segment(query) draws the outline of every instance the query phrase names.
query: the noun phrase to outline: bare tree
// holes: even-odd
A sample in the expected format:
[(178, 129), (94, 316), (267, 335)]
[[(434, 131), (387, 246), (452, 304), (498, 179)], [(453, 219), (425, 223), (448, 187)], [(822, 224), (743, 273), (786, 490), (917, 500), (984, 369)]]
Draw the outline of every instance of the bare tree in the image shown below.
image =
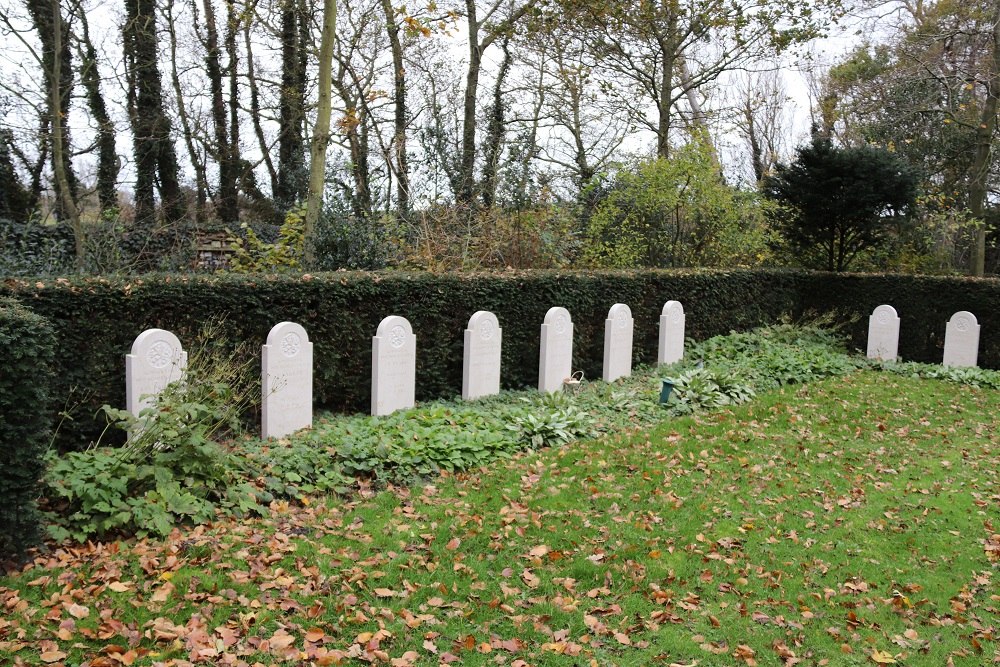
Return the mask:
[[(62, 99), (64, 79), (62, 75), (63, 59), (57, 55), (51, 62), (52, 67), (49, 92), (51, 96), (53, 169), (59, 201), (63, 214), (67, 216), (74, 233), (75, 241), (75, 254), (77, 270), (82, 272), (85, 260), (84, 243), (85, 239), (80, 213), (69, 178), (69, 148), (64, 129), (65, 114), (60, 111), (65, 107)], [(64, 32), (60, 5), (58, 0), (50, 0), (49, 4), (52, 20), (52, 45), (54, 54), (63, 54), (63, 41), (66, 36)]]
[[(384, 52), (386, 36), (382, 6), (373, 2), (353, 0), (342, 3), (338, 17), (341, 25), (334, 55), (335, 65), (332, 77), (333, 87), (341, 104), (342, 115), (337, 124), (337, 138), (347, 151), (347, 167), (351, 180), (350, 184), (340, 183), (343, 192), (357, 220), (370, 220), (373, 216), (376, 196), (373, 191), (372, 143), (380, 144), (377, 125), (379, 118), (375, 104), (386, 96), (375, 88), (381, 70), (379, 55)], [(391, 138), (382, 151), (387, 163), (391, 163)]]
[(736, 88), (735, 111), (735, 128), (747, 146), (755, 183), (760, 183), (784, 156), (788, 134), (788, 117), (785, 112), (791, 102), (785, 91), (779, 70), (754, 74), (749, 74), (740, 78)]
[(116, 209), (118, 205), (117, 182), (119, 167), (119, 159), (116, 149), (116, 127), (109, 114), (108, 107), (101, 89), (101, 77), (98, 52), (91, 38), (87, 13), (78, 1), (73, 4), (73, 13), (80, 27), (80, 31), (76, 35), (78, 57), (80, 64), (80, 78), (86, 94), (87, 104), (96, 125), (96, 134), (95, 143), (98, 155), (97, 180), (96, 188), (101, 211), (108, 211)]
[(537, 5), (538, 0), (496, 0), (485, 7), (482, 13), (475, 0), (465, 0), (465, 14), (469, 55), (466, 71), (464, 96), (458, 189), (455, 194), (458, 204), (470, 207), (475, 206), (478, 194), (476, 184), (477, 127), (478, 91), (482, 70), (483, 53), (501, 37), (510, 33), (520, 20)]
[(306, 0), (281, 0), (280, 9), (281, 18), (280, 35), (281, 61), (281, 75), (278, 99), (279, 123), (277, 176), (277, 189), (273, 192), (278, 211), (289, 209), (305, 196), (308, 182), (305, 164), (305, 137), (307, 74), (307, 67), (311, 44), (309, 13)]
[(812, 38), (839, 4), (834, 0), (781, 0), (765, 3), (748, 0), (643, 0), (623, 3), (582, 3), (589, 10), (588, 21), (593, 48), (602, 65), (617, 82), (616, 97), (624, 112), (655, 135), (657, 156), (668, 157), (671, 147), (671, 133), (678, 118), (702, 133), (708, 128), (706, 110), (697, 94), (726, 72), (753, 69), (763, 60), (772, 57), (791, 45)]
[[(41, 46), (40, 62), (48, 103), (47, 113), (48, 119), (47, 128), (51, 128), (52, 166), (56, 199), (56, 212), (64, 217), (74, 215), (75, 204), (67, 210), (68, 202), (75, 201), (78, 195), (78, 183), (71, 161), (71, 138), (64, 119), (68, 117), (74, 79), (69, 23), (63, 20), (61, 8), (57, 2), (54, 6), (52, 0), (25, 0)], [(57, 150), (56, 143), (61, 144)]]
[[(164, 3), (163, 10), (169, 44), (170, 79), (176, 111), (185, 148), (195, 177), (196, 199), (194, 215), (197, 222), (201, 224), (206, 220), (209, 189), (207, 170), (207, 159), (204, 148), (204, 142), (200, 138), (202, 131), (198, 119), (192, 117), (188, 110), (191, 95), (186, 93), (182, 82), (179, 61), (179, 53), (181, 46), (178, 33), (178, 23), (174, 12), (176, 8), (173, 2)], [(192, 24), (197, 25), (199, 21), (198, 5), (193, 1), (190, 6), (192, 13)]]
[(535, 81), (536, 95), (542, 106), (532, 113), (547, 129), (540, 156), (541, 160), (556, 167), (572, 181), (575, 194), (579, 196), (600, 172), (607, 168), (616, 155), (625, 138), (636, 129), (629, 115), (619, 115), (614, 93), (615, 81), (603, 77), (605, 71), (597, 65), (582, 29), (568, 16), (566, 20), (545, 22), (524, 34), (522, 47), (526, 53), (526, 58), (536, 72)]
[(404, 220), (408, 217), (410, 209), (410, 177), (407, 150), (408, 113), (406, 88), (407, 82), (406, 71), (400, 25), (398, 20), (399, 14), (392, 6), (389, 0), (379, 0), (386, 23), (386, 32), (389, 42), (392, 59), (393, 85), (393, 104), (394, 108), (393, 123), (394, 130), (391, 145), (391, 168), (396, 180), (396, 208), (399, 215)]
[(310, 266), (315, 263), (314, 239), (316, 226), (322, 205), (325, 177), (326, 154), (330, 139), (330, 123), (332, 108), (332, 74), (337, 18), (337, 7), (336, 0), (323, 0), (321, 39), (318, 61), (318, 87), (317, 119), (314, 127), (310, 151), (310, 165), (307, 204), (304, 229), (305, 243), (305, 265)]
[(178, 178), (178, 164), (172, 138), (172, 123), (165, 109), (158, 61), (159, 52), (156, 28), (156, 11), (155, 0), (125, 0), (126, 22), (123, 28), (123, 46), (128, 84), (128, 108), (133, 132), (136, 178), (135, 194), (136, 222), (145, 225), (154, 225), (156, 212), (153, 187), (158, 184), (166, 220), (174, 224), (184, 217), (184, 205)]

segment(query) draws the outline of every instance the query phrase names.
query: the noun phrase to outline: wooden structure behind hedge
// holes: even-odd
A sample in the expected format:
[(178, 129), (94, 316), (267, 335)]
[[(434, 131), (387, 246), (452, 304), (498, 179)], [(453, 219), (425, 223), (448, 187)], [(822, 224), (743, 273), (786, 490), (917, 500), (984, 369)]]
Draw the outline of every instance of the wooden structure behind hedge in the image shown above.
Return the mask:
[(603, 326), (609, 307), (617, 302), (628, 304), (635, 318), (634, 363), (655, 363), (658, 317), (666, 300), (682, 301), (687, 315), (687, 335), (694, 340), (815, 314), (829, 315), (846, 326), (855, 347), (864, 348), (868, 316), (879, 303), (892, 304), (901, 316), (900, 355), (907, 360), (940, 362), (946, 319), (959, 309), (975, 312), (982, 326), (980, 365), (1000, 369), (1000, 281), (989, 279), (841, 274), (778, 270), (689, 270), (645, 271), (516, 271), (482, 274), (427, 274), (341, 272), (299, 276), (226, 275), (210, 276), (164, 275), (112, 278), (8, 279), (0, 285), (0, 295), (10, 294), (52, 323), (57, 337), (57, 373), (53, 393), (61, 405), (79, 403), (64, 442), (82, 446), (104, 426), (95, 414), (101, 404), (124, 405), (124, 358), (137, 334), (150, 327), (169, 329), (189, 347), (206, 321), (222, 320), (222, 334), (229, 342), (250, 341), (257, 352), (273, 324), (286, 320), (303, 324), (315, 346), (314, 394), (318, 406), (337, 410), (367, 411), (370, 394), (371, 339), (381, 318), (394, 313), (408, 318), (417, 337), (417, 400), (461, 394), (463, 334), (470, 316), (479, 309), (495, 312), (503, 329), (502, 384), (505, 388), (532, 386), (537, 382), (540, 325), (548, 308), (557, 304), (570, 310), (576, 328), (573, 367), (599, 379), (603, 355)]

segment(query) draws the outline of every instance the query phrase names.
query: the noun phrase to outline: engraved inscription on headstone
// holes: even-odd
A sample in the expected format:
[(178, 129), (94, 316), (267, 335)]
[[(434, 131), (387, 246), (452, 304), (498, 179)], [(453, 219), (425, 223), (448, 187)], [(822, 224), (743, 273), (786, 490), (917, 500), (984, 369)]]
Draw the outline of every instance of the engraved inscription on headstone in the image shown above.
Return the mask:
[(281, 437), (312, 425), (313, 391), (313, 344), (302, 326), (292, 322), (282, 322), (272, 328), (262, 349), (262, 438)]
[(381, 321), (373, 338), (372, 357), (371, 414), (376, 415), (388, 415), (397, 410), (413, 407), (415, 400), (415, 363), (416, 337), (409, 322), (401, 316), (388, 316)]
[(669, 364), (679, 361), (683, 358), (685, 326), (686, 317), (681, 303), (671, 299), (665, 303), (660, 317), (659, 332), (658, 365)]
[(869, 319), (867, 354), (868, 358), (890, 361), (895, 361), (898, 356), (898, 342), (900, 326), (900, 319), (892, 305), (881, 305), (875, 308)]
[(612, 306), (605, 322), (604, 356), (602, 377), (605, 382), (611, 382), (620, 377), (631, 375), (633, 334), (633, 319), (629, 306), (619, 303)]
[(487, 311), (477, 311), (470, 319), (464, 334), (463, 383), (462, 396), (465, 401), (499, 393), (500, 385), (502, 331), (495, 315)]
[(552, 307), (547, 312), (541, 328), (539, 364), (539, 391), (548, 392), (561, 391), (564, 381), (572, 375), (573, 322), (567, 309), (560, 307)]
[(179, 339), (171, 332), (156, 328), (143, 331), (135, 340), (131, 349), (131, 353), (126, 355), (126, 408), (132, 415), (137, 416), (141, 410), (151, 404), (153, 398), (171, 382), (180, 380), (187, 363), (187, 353), (183, 350)]
[(943, 359), (943, 365), (947, 366), (968, 367), (977, 367), (980, 326), (975, 315), (967, 311), (959, 311), (954, 314), (946, 325)]

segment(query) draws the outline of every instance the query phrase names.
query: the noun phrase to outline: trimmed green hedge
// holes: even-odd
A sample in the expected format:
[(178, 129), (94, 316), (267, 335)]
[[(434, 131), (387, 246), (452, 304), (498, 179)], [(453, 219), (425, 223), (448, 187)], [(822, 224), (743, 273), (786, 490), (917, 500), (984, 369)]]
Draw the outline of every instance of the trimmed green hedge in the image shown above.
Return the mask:
[(946, 323), (955, 312), (966, 310), (974, 313), (981, 327), (978, 366), (1000, 370), (1000, 280), (979, 278), (882, 274), (845, 274), (805, 273), (800, 278), (799, 311), (835, 312), (844, 324), (854, 346), (863, 351), (867, 344), (868, 319), (875, 307), (882, 304), (893, 305), (900, 318), (899, 354), (904, 360), (937, 363), (942, 361)]
[(635, 319), (635, 362), (655, 361), (658, 320), (663, 304), (670, 299), (682, 300), (688, 315), (688, 334), (697, 339), (768, 323), (795, 308), (797, 274), (770, 272), (765, 280), (755, 272), (661, 271), (584, 273), (580, 272), (515, 272), (453, 275), (343, 272), (303, 276), (147, 276), (135, 278), (62, 278), (55, 280), (6, 280), (1, 288), (50, 320), (56, 328), (60, 361), (54, 394), (74, 406), (73, 421), (63, 424), (66, 447), (80, 447), (104, 426), (94, 416), (101, 403), (124, 406), (124, 358), (137, 334), (152, 326), (172, 330), (187, 347), (207, 319), (224, 317), (223, 335), (233, 341), (263, 341), (272, 325), (287, 319), (303, 324), (314, 344), (314, 394), (318, 405), (334, 409), (367, 412), (370, 398), (371, 341), (380, 319), (393, 313), (408, 318), (417, 337), (417, 400), (461, 393), (463, 331), (475, 310), (494, 311), (504, 331), (502, 377), (505, 388), (536, 385), (540, 326), (549, 306), (568, 307), (575, 325), (574, 368), (583, 370), (588, 378), (601, 377), (604, 323), (609, 307), (618, 301), (629, 304)]
[(494, 311), (504, 331), (502, 382), (508, 388), (536, 385), (540, 325), (548, 308), (557, 304), (570, 310), (575, 326), (574, 367), (593, 379), (601, 376), (604, 322), (611, 304), (628, 303), (635, 319), (634, 363), (655, 362), (659, 313), (667, 299), (681, 300), (687, 314), (687, 335), (695, 340), (775, 322), (782, 316), (831, 313), (847, 323), (857, 348), (865, 348), (868, 315), (879, 303), (891, 303), (902, 316), (901, 355), (909, 360), (940, 361), (945, 321), (955, 310), (971, 310), (983, 326), (979, 365), (1000, 368), (1000, 280), (873, 275), (847, 275), (778, 270), (750, 271), (673, 270), (669, 271), (544, 272), (524, 271), (457, 275), (345, 272), (300, 276), (146, 276), (134, 278), (64, 278), (43, 281), (8, 279), (0, 287), (52, 322), (58, 339), (58, 371), (54, 393), (63, 404), (77, 405), (73, 422), (63, 426), (66, 447), (80, 447), (104, 426), (95, 415), (100, 404), (124, 405), (124, 358), (137, 334), (151, 326), (172, 330), (187, 347), (204, 323), (213, 318), (224, 318), (223, 335), (231, 341), (264, 341), (271, 326), (286, 319), (303, 324), (315, 346), (315, 398), (320, 407), (367, 412), (370, 398), (371, 341), (380, 319), (393, 313), (408, 318), (417, 337), (417, 400), (461, 393), (463, 330), (475, 310)]
[(16, 557), (39, 540), (39, 517), (35, 502), (39, 494), (38, 483), (43, 470), (42, 458), (50, 441), (53, 419), (49, 390), (51, 385), (51, 367), (55, 342), (51, 328), (46, 320), (24, 308), (13, 299), (0, 297), (0, 500), (0, 559)]

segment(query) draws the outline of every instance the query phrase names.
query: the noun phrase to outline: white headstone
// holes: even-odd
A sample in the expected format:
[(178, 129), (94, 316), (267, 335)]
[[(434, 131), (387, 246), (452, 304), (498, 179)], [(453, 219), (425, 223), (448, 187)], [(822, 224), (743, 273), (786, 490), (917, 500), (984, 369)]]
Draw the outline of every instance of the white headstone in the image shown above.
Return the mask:
[(140, 411), (151, 404), (154, 397), (158, 394), (170, 383), (181, 379), (187, 363), (187, 353), (183, 350), (179, 339), (171, 332), (156, 328), (143, 331), (135, 340), (131, 349), (131, 353), (126, 355), (126, 408), (132, 415), (138, 416)]
[(372, 355), (372, 376), (371, 411), (373, 415), (388, 415), (397, 410), (413, 407), (415, 400), (415, 381), (416, 337), (409, 322), (401, 316), (388, 316), (381, 321), (373, 338)]
[(630, 308), (625, 304), (617, 303), (610, 308), (605, 324), (604, 355), (602, 379), (606, 382), (612, 382), (620, 377), (632, 375), (633, 320)]
[(898, 343), (900, 324), (900, 319), (892, 305), (881, 305), (875, 308), (869, 319), (867, 354), (868, 358), (890, 361), (896, 361), (898, 354)]
[(670, 300), (665, 303), (660, 318), (658, 364), (669, 364), (679, 361), (683, 358), (684, 348), (685, 325), (686, 317), (682, 305), (679, 301)]
[(967, 311), (960, 311), (955, 313), (947, 323), (944, 346), (943, 365), (948, 366), (966, 366), (973, 367), (977, 366), (980, 326), (975, 315)]
[(552, 307), (547, 312), (541, 327), (539, 370), (539, 391), (554, 392), (562, 390), (563, 382), (571, 376), (572, 371), (573, 324), (568, 309), (560, 307)]
[(500, 393), (500, 383), (502, 331), (495, 315), (487, 311), (478, 311), (472, 315), (464, 335), (464, 350), (462, 399), (468, 400)]
[(262, 350), (262, 438), (281, 437), (312, 425), (313, 393), (313, 344), (302, 326), (292, 322), (281, 322), (271, 329)]

